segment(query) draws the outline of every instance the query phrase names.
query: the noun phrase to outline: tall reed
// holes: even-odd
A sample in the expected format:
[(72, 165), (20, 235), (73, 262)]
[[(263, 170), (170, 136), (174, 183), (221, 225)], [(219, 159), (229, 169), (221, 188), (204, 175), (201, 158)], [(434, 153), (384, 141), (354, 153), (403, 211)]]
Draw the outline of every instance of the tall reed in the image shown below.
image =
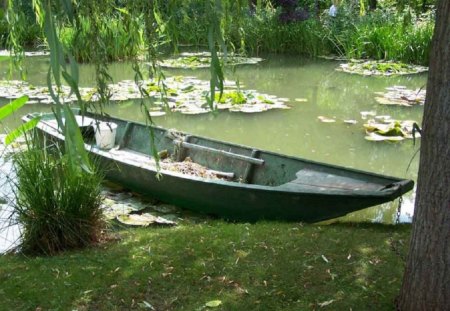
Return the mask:
[[(104, 42), (106, 56), (109, 61), (113, 61), (129, 59), (137, 57), (140, 53), (144, 45), (143, 38), (143, 30), (137, 26), (141, 17), (132, 17), (137, 21), (130, 23), (131, 27), (126, 27), (124, 20), (118, 13), (112, 16), (103, 16), (99, 17), (101, 21), (98, 23), (101, 28), (97, 30), (101, 38), (98, 39)], [(72, 27), (62, 27), (60, 30), (60, 36), (62, 44), (69, 50), (71, 50), (75, 58), (80, 62), (87, 62), (91, 61), (94, 54), (93, 47), (89, 34), (92, 26), (87, 18), (79, 17), (80, 28), (77, 33)]]
[(325, 35), (333, 49), (334, 53), (344, 55), (350, 58), (367, 58), (381, 60), (393, 60), (408, 63), (427, 65), (429, 60), (430, 45), (434, 27), (434, 18), (432, 14), (416, 17), (412, 17), (408, 11), (400, 12), (389, 10), (383, 11), (379, 10), (362, 17), (349, 10), (343, 8), (340, 13), (336, 18), (327, 18), (325, 25)]
[(93, 174), (80, 169), (75, 169), (68, 163), (67, 158), (60, 151), (40, 148), (36, 142), (30, 142), (27, 150), (14, 155), (13, 161), (17, 176), (16, 195), (16, 202), (14, 206), (14, 211), (22, 228), (22, 236), (21, 251), (26, 253), (51, 255), (61, 251), (87, 246), (99, 240), (103, 226), (100, 189), (102, 178), (97, 174)]

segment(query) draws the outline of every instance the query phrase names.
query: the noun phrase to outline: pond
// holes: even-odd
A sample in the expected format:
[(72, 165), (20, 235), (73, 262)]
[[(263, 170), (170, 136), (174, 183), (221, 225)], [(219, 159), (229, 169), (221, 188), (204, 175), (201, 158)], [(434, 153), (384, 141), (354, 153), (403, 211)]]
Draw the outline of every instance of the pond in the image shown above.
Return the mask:
[[(289, 98), (289, 104), (292, 108), (288, 110), (272, 110), (260, 113), (225, 112), (221, 111), (217, 114), (183, 115), (179, 113), (172, 113), (153, 118), (157, 124), (169, 128), (174, 128), (199, 135), (308, 159), (399, 177), (417, 180), (418, 160), (416, 153), (420, 146), (420, 142), (414, 145), (412, 139), (399, 142), (372, 142), (364, 139), (365, 135), (361, 111), (375, 111), (377, 115), (388, 115), (395, 119), (417, 121), (420, 125), (424, 108), (420, 106), (407, 107), (379, 105), (375, 100), (375, 92), (382, 92), (388, 87), (399, 85), (412, 89), (424, 87), (426, 82), (426, 74), (392, 77), (364, 77), (335, 71), (340, 62), (321, 60), (307, 60), (296, 57), (267, 55), (261, 64), (239, 66), (234, 73), (230, 71), (228, 78), (238, 79), (242, 89), (255, 89), (259, 92)], [(367, 221), (389, 223), (395, 222), (397, 201), (350, 214), (340, 220), (347, 221)], [(35, 85), (45, 85), (48, 62), (47, 58), (35, 57), (27, 60), (26, 67), (29, 82)], [(106, 109), (108, 113), (127, 119), (143, 121), (144, 119), (138, 103), (129, 101), (111, 105)], [(114, 82), (126, 79), (134, 79), (134, 74), (129, 63), (113, 63), (110, 67)], [(169, 69), (165, 70), (166, 76), (175, 75), (193, 76), (205, 80), (209, 80), (209, 69), (183, 70)], [(402, 208), (401, 221), (406, 222), (411, 221), (415, 194), (411, 192), (404, 196)], [(80, 65), (81, 86), (92, 86), (94, 80), (93, 67), (88, 65)], [(51, 108), (47, 105), (27, 105), (22, 112), (47, 111)], [(319, 116), (335, 119), (335, 123), (324, 123), (319, 121)], [(6, 65), (2, 64), (0, 71), (6, 78)], [(18, 123), (17, 118), (8, 122), (8, 127)], [(342, 122), (350, 119), (358, 122), (352, 125)], [(294, 101), (299, 98), (307, 101)]]

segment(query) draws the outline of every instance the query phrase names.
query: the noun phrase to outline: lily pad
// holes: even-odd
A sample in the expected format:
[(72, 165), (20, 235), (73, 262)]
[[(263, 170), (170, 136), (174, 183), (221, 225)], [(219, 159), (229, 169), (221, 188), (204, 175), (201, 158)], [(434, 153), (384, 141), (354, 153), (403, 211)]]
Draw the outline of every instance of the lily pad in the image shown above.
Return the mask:
[[(369, 120), (364, 126), (367, 134), (365, 138), (366, 140), (375, 141), (398, 141), (402, 140), (406, 138), (413, 138), (412, 132), (415, 121), (410, 120), (398, 121), (399, 120), (384, 119), (383, 123), (378, 122), (374, 120)], [(420, 137), (420, 133), (415, 133), (414, 136), (416, 137)]]
[(428, 71), (427, 67), (415, 65), (400, 63), (385, 61), (351, 61), (341, 65), (335, 70), (346, 72), (346, 73), (357, 74), (367, 76), (382, 76), (403, 75), (414, 74)]
[(194, 108), (188, 109), (190, 108), (187, 108), (179, 110), (182, 114), (193, 115), (202, 114), (210, 112), (210, 110), (202, 108)]
[(118, 215), (116, 218), (118, 221), (124, 224), (132, 226), (148, 226), (152, 224), (167, 225), (176, 225), (176, 223), (167, 219), (158, 216), (154, 216), (148, 213), (145, 213), (140, 215), (136, 214), (124, 215)]
[(116, 203), (110, 206), (105, 207), (103, 212), (106, 218), (111, 220), (121, 215), (127, 215), (134, 211), (136, 211), (129, 205)]
[(163, 204), (160, 204), (156, 205), (152, 205), (151, 208), (156, 211), (164, 214), (176, 212), (178, 209), (178, 208), (172, 205)]
[(149, 114), (151, 117), (157, 117), (166, 115), (166, 112), (162, 111), (150, 111)]
[(336, 122), (336, 120), (328, 117), (322, 116), (318, 116), (319, 121), (320, 121), (324, 123), (332, 123)]
[(241, 112), (248, 113), (255, 113), (260, 112), (267, 111), (267, 108), (264, 106), (259, 105), (255, 105), (251, 106), (252, 105), (245, 105), (247, 106), (242, 106), (240, 109)]
[(343, 120), (344, 123), (354, 125), (352, 124), (356, 124), (359, 123), (355, 120), (350, 119), (346, 120)]
[[(160, 99), (161, 82), (152, 79), (139, 82), (147, 90), (154, 101), (153, 106), (154, 110), (150, 109), (150, 115), (155, 117), (165, 115), (160, 106), (165, 106), (172, 111), (178, 111), (184, 114), (198, 114), (207, 113), (211, 111), (206, 98), (210, 90), (208, 81), (201, 80), (191, 77), (169, 77), (164, 80), (166, 90), (170, 90), (169, 94), (167, 98), (167, 103), (163, 103)], [(232, 81), (227, 81), (223, 95), (216, 94), (214, 105), (217, 109), (225, 109), (247, 113), (259, 112), (271, 109), (290, 109), (286, 102), (288, 98), (279, 98), (273, 95), (259, 93), (255, 90), (229, 89), (229, 87), (236, 87), (236, 82)], [(30, 101), (52, 104), (54, 104), (47, 87), (36, 87), (25, 82), (19, 81), (0, 81), (0, 97), (16, 97), (24, 94), (28, 94)], [(109, 84), (108, 87), (113, 95), (111, 99), (120, 103), (140, 98), (141, 94), (138, 87), (133, 80), (124, 80), (114, 84)], [(80, 93), (83, 99), (92, 102), (98, 101), (100, 98), (95, 89), (91, 88), (80, 88)], [(59, 92), (65, 103), (76, 102), (76, 97), (72, 95), (69, 87), (63, 86)], [(240, 107), (244, 105), (248, 105), (242, 111)]]
[(367, 117), (372, 116), (376, 116), (376, 112), (374, 111), (361, 111), (360, 114), (361, 114), (361, 118), (363, 119), (367, 119)]
[[(198, 68), (206, 68), (210, 67), (211, 59), (210, 53), (206, 52), (201, 52), (199, 53), (183, 53), (178, 57), (169, 58), (164, 60), (160, 62), (160, 67), (171, 68), (191, 69)], [(264, 59), (255, 57), (253, 58), (230, 54), (225, 58), (221, 58), (225, 65), (231, 65), (256, 64), (262, 61)]]
[(386, 136), (380, 135), (376, 133), (370, 132), (372, 133), (368, 133), (365, 137), (366, 140), (371, 141), (400, 141), (404, 140), (404, 137), (398, 136)]
[(423, 105), (425, 101), (426, 91), (423, 89), (410, 90), (402, 86), (395, 86), (386, 88), (387, 92), (383, 93), (375, 93), (380, 96), (375, 97), (375, 99), (379, 104), (386, 105), (397, 105), (409, 107), (416, 105)]

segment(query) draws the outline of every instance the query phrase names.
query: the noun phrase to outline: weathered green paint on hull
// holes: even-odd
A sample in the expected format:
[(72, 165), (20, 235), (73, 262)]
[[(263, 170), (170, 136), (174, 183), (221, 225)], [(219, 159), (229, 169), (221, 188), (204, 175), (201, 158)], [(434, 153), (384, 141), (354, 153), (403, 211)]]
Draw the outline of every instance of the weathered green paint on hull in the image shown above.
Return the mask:
[[(390, 201), (412, 189), (414, 182), (305, 160), (195, 136), (189, 136), (183, 133), (172, 133), (160, 128), (154, 128), (155, 141), (158, 151), (165, 150), (181, 159), (188, 156), (195, 162), (212, 169), (230, 173), (236, 177), (231, 181), (206, 179), (164, 170), (160, 170), (161, 178), (156, 178), (156, 170), (154, 166), (145, 164), (151, 151), (149, 130), (147, 126), (118, 119), (101, 117), (93, 114), (87, 116), (118, 123), (116, 142), (124, 153), (132, 155), (128, 158), (122, 158), (109, 151), (104, 151), (87, 144), (88, 150), (97, 155), (106, 169), (107, 178), (138, 192), (148, 194), (165, 202), (199, 212), (239, 221), (278, 220), (313, 222), (339, 217), (351, 212)], [(39, 128), (51, 136), (63, 139), (61, 135), (41, 124)], [(193, 146), (180, 151), (178, 138), (189, 142), (185, 146)]]

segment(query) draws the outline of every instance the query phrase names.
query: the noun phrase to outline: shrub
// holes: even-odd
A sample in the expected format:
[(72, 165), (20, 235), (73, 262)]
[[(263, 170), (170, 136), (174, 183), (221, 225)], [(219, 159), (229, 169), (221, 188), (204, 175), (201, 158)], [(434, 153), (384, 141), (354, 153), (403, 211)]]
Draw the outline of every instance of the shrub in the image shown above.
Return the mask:
[(14, 155), (13, 161), (17, 177), (16, 200), (14, 211), (22, 228), (22, 235), (21, 250), (26, 253), (51, 255), (64, 250), (84, 247), (98, 241), (103, 227), (102, 212), (100, 207), (101, 201), (100, 188), (102, 178), (97, 174), (89, 173), (69, 165), (67, 159), (60, 151), (38, 148), (36, 143), (29, 143), (28, 149)]
[(346, 7), (341, 7), (338, 16), (335, 18), (324, 16), (325, 22), (326, 36), (336, 54), (344, 55), (350, 58), (359, 58), (383, 60), (392, 60), (417, 64), (428, 65), (430, 47), (434, 26), (434, 17), (432, 13), (416, 17), (412, 17), (408, 9), (403, 12), (391, 10), (376, 10), (364, 16), (360, 16)]
[(321, 54), (325, 54), (328, 50), (327, 42), (323, 38), (323, 32), (321, 22), (315, 19), (309, 19), (305, 21), (299, 21), (288, 23), (284, 23), (280, 22), (278, 17), (279, 11), (265, 10), (254, 16), (250, 16), (246, 17), (243, 27), (244, 31), (246, 48), (251, 52), (257, 54), (261, 52), (298, 54), (313, 57)]
[(91, 43), (93, 39), (102, 42), (103, 52), (104, 58), (110, 61), (115, 61), (133, 58), (138, 56), (143, 46), (143, 30), (136, 25), (142, 24), (141, 17), (135, 17), (135, 20), (127, 25), (123, 18), (118, 14), (113, 16), (100, 16), (99, 28), (95, 30), (95, 36), (93, 33), (93, 27), (88, 19), (84, 17), (79, 17), (80, 28), (77, 33), (72, 27), (61, 27), (60, 34), (61, 41), (65, 48), (71, 51), (77, 61), (84, 62), (90, 62), (96, 53), (92, 50), (97, 46)]

